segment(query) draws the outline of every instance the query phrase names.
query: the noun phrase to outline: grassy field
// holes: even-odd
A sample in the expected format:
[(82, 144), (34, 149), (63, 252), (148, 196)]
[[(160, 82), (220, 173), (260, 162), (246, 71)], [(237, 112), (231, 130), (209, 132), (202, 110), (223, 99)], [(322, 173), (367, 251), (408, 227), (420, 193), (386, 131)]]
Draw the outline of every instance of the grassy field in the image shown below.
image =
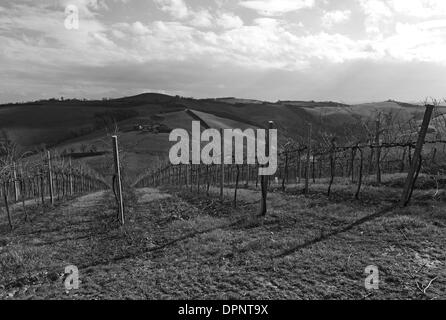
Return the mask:
[[(250, 189), (240, 191), (237, 209), (232, 206), (231, 189), (226, 190), (226, 200), (222, 205), (212, 189), (210, 197), (185, 190), (173, 189), (140, 189), (128, 195), (127, 210), (128, 223), (125, 228), (117, 227), (114, 220), (116, 213), (112, 195), (108, 192), (88, 195), (48, 209), (43, 213), (40, 208), (31, 208), (31, 222), (23, 223), (19, 206), (14, 211), (15, 230), (8, 233), (4, 214), (0, 219), (0, 299), (50, 298), (75, 299), (306, 299), (446, 299), (446, 229), (445, 202), (435, 201), (417, 193), (412, 206), (405, 208), (394, 208), (398, 189), (387, 187), (378, 192), (371, 187), (365, 190), (362, 201), (352, 201), (349, 186), (336, 185), (330, 200), (314, 187), (310, 195), (304, 196), (291, 188), (286, 192), (275, 191), (269, 194), (267, 217), (257, 216), (259, 191)], [(75, 264), (80, 270), (80, 289), (69, 292), (63, 286), (64, 267)], [(369, 291), (364, 288), (365, 267), (376, 264), (380, 273), (379, 290)]]
[[(377, 187), (374, 176), (364, 177), (360, 201), (352, 200), (356, 186), (347, 178), (336, 178), (331, 197), (326, 197), (328, 179), (318, 179), (310, 185), (310, 195), (302, 195), (303, 184), (290, 183), (283, 192), (278, 184), (272, 184), (268, 200), (268, 213), (266, 217), (257, 216), (260, 191), (253, 186), (239, 191), (237, 207), (232, 205), (233, 189), (225, 188), (225, 203), (219, 203), (217, 189), (211, 188), (209, 197), (194, 191), (174, 188), (127, 190), (126, 199), (127, 225), (122, 228), (115, 223), (116, 207), (112, 193), (108, 191), (84, 196), (53, 207), (40, 208), (35, 201), (27, 201), (29, 220), (25, 222), (21, 206), (12, 207), (14, 230), (9, 232), (5, 211), (0, 205), (0, 299), (60, 298), (65, 299), (384, 299), (446, 299), (446, 196), (443, 179), (436, 182), (423, 174), (418, 179), (412, 207), (402, 209), (395, 206), (400, 194), (405, 174), (384, 174), (382, 185)], [(317, 123), (318, 114), (327, 112), (336, 125), (325, 122), (322, 127), (341, 128), (343, 121), (352, 121), (350, 112), (321, 103), (314, 108), (248, 101), (242, 104), (188, 99), (178, 99), (162, 95), (150, 97), (142, 96), (107, 102), (54, 102), (47, 104), (0, 107), (0, 127), (24, 147), (31, 148), (41, 143), (58, 143), (58, 151), (74, 149), (78, 152), (84, 145), (102, 152), (111, 150), (111, 145), (105, 129), (97, 130), (66, 140), (72, 130), (94, 129), (98, 113), (124, 109), (134, 116), (119, 122), (119, 142), (127, 187), (140, 173), (163, 162), (171, 144), (166, 133), (139, 132), (133, 128), (135, 124), (163, 123), (169, 127), (190, 130), (192, 118), (184, 109), (189, 108), (213, 127), (242, 128), (263, 126), (269, 120), (275, 120), (281, 136), (305, 136), (307, 121), (313, 121), (315, 132), (323, 128)], [(113, 170), (112, 154), (106, 154), (79, 159), (102, 174), (110, 181)], [(69, 292), (64, 288), (65, 268), (75, 264), (80, 270), (80, 289)], [(380, 289), (370, 292), (364, 288), (365, 267), (376, 265), (380, 273)]]

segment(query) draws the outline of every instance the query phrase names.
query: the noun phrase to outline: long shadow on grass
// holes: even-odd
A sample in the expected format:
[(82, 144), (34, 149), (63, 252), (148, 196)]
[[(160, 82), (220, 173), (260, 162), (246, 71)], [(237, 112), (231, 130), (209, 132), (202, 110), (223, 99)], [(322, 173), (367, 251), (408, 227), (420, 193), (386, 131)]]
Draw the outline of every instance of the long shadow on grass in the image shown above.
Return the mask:
[(134, 258), (147, 253), (159, 251), (167, 247), (174, 245), (179, 242), (194, 238), (199, 235), (214, 231), (220, 229), (224, 229), (233, 227), (241, 223), (243, 221), (237, 221), (232, 223), (214, 227), (203, 230), (198, 230), (172, 240), (166, 242), (158, 246), (152, 248), (148, 248), (134, 252), (109, 259), (105, 260), (97, 261), (96, 263), (90, 264), (81, 265), (79, 269), (83, 269), (97, 266), (107, 264), (114, 262), (118, 262), (124, 260)]
[(326, 234), (322, 235), (319, 237), (288, 249), (284, 251), (277, 255), (273, 256), (273, 258), (282, 258), (286, 256), (290, 255), (300, 250), (311, 246), (315, 244), (326, 240), (332, 237), (345, 232), (349, 231), (355, 227), (383, 216), (391, 211), (397, 207), (397, 205), (391, 205), (375, 213), (368, 216), (362, 218), (344, 227)]

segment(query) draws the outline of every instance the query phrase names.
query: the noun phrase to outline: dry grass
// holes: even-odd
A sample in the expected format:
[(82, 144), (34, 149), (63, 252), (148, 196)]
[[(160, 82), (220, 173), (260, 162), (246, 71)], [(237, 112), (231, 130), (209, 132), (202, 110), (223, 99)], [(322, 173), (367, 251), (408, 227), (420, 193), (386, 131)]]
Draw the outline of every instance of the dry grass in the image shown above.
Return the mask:
[[(381, 208), (373, 204), (350, 201), (339, 196), (335, 202), (317, 193), (307, 197), (298, 194), (270, 193), (269, 210), (266, 218), (257, 218), (256, 190), (241, 190), (240, 202), (237, 209), (232, 208), (230, 197), (222, 205), (216, 197), (207, 197), (189, 191), (142, 189), (136, 193), (138, 200), (128, 207), (128, 225), (123, 229), (117, 227), (114, 221), (115, 212), (113, 200), (109, 193), (89, 195), (59, 206), (44, 214), (39, 211), (32, 215), (32, 223), (21, 224), (11, 233), (6, 233), (3, 227), (0, 239), (0, 297), (4, 298), (133, 299), (337, 299), (432, 299), (445, 298), (446, 283), (444, 246), (446, 242), (446, 228), (445, 203), (431, 201), (403, 209), (394, 209), (372, 219), (367, 219)], [(80, 268), (80, 290), (66, 293), (63, 284), (63, 270), (70, 263)], [(374, 264), (380, 269), (380, 290), (370, 293), (364, 287), (364, 267)], [(435, 279), (429, 288), (423, 292), (430, 280)], [(354, 225), (361, 218), (365, 222)]]

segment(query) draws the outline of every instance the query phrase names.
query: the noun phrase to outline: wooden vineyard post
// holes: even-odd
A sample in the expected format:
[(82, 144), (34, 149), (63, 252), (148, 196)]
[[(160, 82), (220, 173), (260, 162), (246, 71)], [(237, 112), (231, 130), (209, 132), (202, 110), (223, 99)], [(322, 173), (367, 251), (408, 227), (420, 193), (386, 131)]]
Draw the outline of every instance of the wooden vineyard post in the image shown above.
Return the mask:
[(44, 172), (42, 168), (40, 171), (40, 193), (42, 206), (44, 206), (45, 202), (45, 198), (44, 191), (45, 193), (44, 182)]
[(193, 189), (193, 183), (194, 185), (193, 176), (193, 167), (194, 169), (193, 165), (194, 166), (191, 162), (190, 167), (190, 172), (189, 170), (190, 178), (189, 176), (190, 182), (190, 190), (192, 193)]
[(240, 170), (240, 168), (238, 164), (236, 164), (236, 179), (235, 183), (234, 200), (233, 205), (235, 209), (237, 206), (237, 194), (239, 182)]
[(380, 161), (381, 156), (380, 137), (380, 118), (381, 114), (378, 114), (378, 116), (376, 120), (376, 130), (375, 135), (376, 155), (376, 179), (378, 184), (381, 184), (381, 168)]
[(118, 137), (116, 136), (112, 136), (113, 144), (113, 150), (114, 158), (115, 170), (117, 185), (117, 189), (116, 191), (118, 200), (119, 212), (119, 219), (121, 224), (123, 225), (125, 224), (124, 209), (123, 201), (122, 188), (121, 171), (120, 166), (120, 162), (118, 144)]
[(50, 201), (51, 205), (54, 205), (53, 182), (53, 176), (51, 160), (51, 154), (49, 150), (47, 152), (48, 170), (48, 180), (49, 191)]
[(200, 185), (201, 169), (201, 165), (197, 165), (196, 173), (197, 179), (197, 192), (199, 195), (200, 191)]
[(76, 172), (74, 182), (74, 193), (77, 194), (81, 194), (82, 192), (82, 177), (81, 179), (82, 174), (82, 170), (79, 166), (79, 168), (76, 168)]
[(250, 167), (248, 163), (246, 166), (247, 171), (246, 172), (246, 180), (245, 187), (248, 187), (249, 186), (250, 178)]
[(434, 105), (426, 105), (426, 109), (423, 120), (421, 128), (419, 133), (418, 138), (411, 165), (405, 184), (402, 196), (400, 203), (401, 206), (406, 206), (410, 201), (411, 196), (414, 186), (417, 174), (418, 169), (421, 165), (421, 154), (428, 128), (432, 115), (434, 109)]
[(403, 151), (402, 158), (400, 166), (400, 173), (403, 173), (405, 169), (405, 162), (407, 149), (404, 147), (403, 146)]
[(358, 175), (358, 181), (357, 190), (355, 195), (355, 199), (358, 200), (359, 200), (363, 176), (363, 153), (362, 149), (358, 146), (356, 147), (360, 154), (360, 163)]
[(321, 179), (322, 177), (322, 170), (323, 160), (323, 156), (322, 153), (319, 157), (318, 162), (319, 163), (318, 168), (318, 178)]
[(307, 150), (306, 165), (305, 187), (305, 194), (307, 194), (309, 193), (309, 189), (310, 169), (310, 164), (311, 146), (312, 126), (311, 122), (309, 125), (308, 132)]
[(301, 152), (299, 149), (297, 152), (297, 179), (296, 183), (299, 184), (300, 184), (301, 180), (301, 175), (302, 171), (301, 164)]
[[(269, 176), (262, 175), (261, 178), (261, 194), (262, 196), (261, 201), (260, 214), (261, 216), (265, 216), (267, 212), (267, 201), (266, 203), (267, 197), (269, 178)], [(269, 158), (269, 143), (270, 145), (269, 136), (269, 132), (273, 127), (273, 122), (269, 120), (269, 124), (266, 136), (265, 147), (265, 153)]]
[(368, 168), (368, 174), (371, 175), (372, 175), (373, 171), (373, 165), (374, 149), (372, 140), (370, 140), (369, 145), (370, 151), (369, 155)]
[(436, 159), (437, 149), (435, 146), (432, 152), (432, 154), (431, 163), (436, 164)]
[(357, 149), (356, 148), (352, 148), (351, 151), (351, 165), (350, 169), (351, 177), (351, 182), (354, 183), (355, 179), (355, 175), (354, 168), (356, 153)]
[(69, 184), (70, 194), (72, 197), (74, 193), (73, 178), (72, 161), (71, 157), (70, 156), (69, 161)]
[(10, 211), (8, 202), (7, 191), (7, 182), (5, 179), (2, 184), (3, 190), (3, 194), (5, 209), (7, 214), (8, 222), (10, 229), (12, 230), (13, 228)]
[(288, 183), (288, 151), (285, 151), (285, 165), (282, 180), (282, 191), (284, 191), (286, 190), (285, 183)]
[(313, 154), (312, 161), (312, 179), (313, 183), (317, 182), (315, 180), (315, 170), (316, 158), (315, 154)]
[(222, 129), (220, 129), (221, 143), (221, 151), (220, 158), (221, 156), (220, 173), (220, 200), (223, 204), (224, 196), (224, 130)]
[(206, 165), (206, 195), (209, 196), (210, 182), (210, 178), (211, 180), (210, 173), (211, 175), (209, 165)]
[(20, 171), (20, 193), (22, 202), (22, 206), (24, 214), (25, 221), (26, 223), (28, 219), (27, 212), (25, 203), (26, 193), (26, 188), (25, 177), (23, 172), (23, 168), (21, 166)]
[(336, 139), (334, 136), (331, 141), (330, 160), (330, 180), (328, 189), (327, 196), (330, 197), (332, 187), (334, 180), (336, 168)]
[(20, 192), (19, 185), (17, 178), (17, 172), (16, 165), (14, 162), (13, 167), (13, 172), (14, 190), (14, 199), (16, 204), (19, 200), (19, 196)]

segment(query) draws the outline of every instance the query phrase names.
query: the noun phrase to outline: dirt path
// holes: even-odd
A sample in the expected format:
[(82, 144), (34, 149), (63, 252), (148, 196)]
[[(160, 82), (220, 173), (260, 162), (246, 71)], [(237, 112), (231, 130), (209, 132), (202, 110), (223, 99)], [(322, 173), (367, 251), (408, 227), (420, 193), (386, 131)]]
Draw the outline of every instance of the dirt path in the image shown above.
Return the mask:
[[(100, 249), (94, 246), (103, 244), (101, 238), (107, 238), (106, 227), (101, 226), (101, 221), (105, 216), (104, 223), (107, 223), (109, 211), (104, 208), (106, 193), (101, 192), (83, 196), (65, 203), (56, 205), (53, 209), (43, 211), (39, 208), (29, 213), (29, 219), (28, 223), (15, 221), (15, 229), (11, 232), (2, 232), (0, 239), (0, 259), (2, 271), (0, 277), (0, 297), (10, 297), (25, 298), (39, 295), (37, 290), (47, 291), (53, 287), (55, 291), (64, 292), (63, 275), (65, 267), (69, 265), (80, 265), (93, 257)], [(52, 293), (46, 292), (45, 297), (53, 297)], [(58, 296), (56, 292), (54, 297)]]
[(138, 202), (139, 204), (148, 203), (153, 201), (158, 200), (169, 198), (171, 197), (171, 195), (167, 193), (163, 193), (158, 190), (159, 189), (151, 188), (141, 188), (143, 189), (138, 189), (136, 192), (138, 198)]

